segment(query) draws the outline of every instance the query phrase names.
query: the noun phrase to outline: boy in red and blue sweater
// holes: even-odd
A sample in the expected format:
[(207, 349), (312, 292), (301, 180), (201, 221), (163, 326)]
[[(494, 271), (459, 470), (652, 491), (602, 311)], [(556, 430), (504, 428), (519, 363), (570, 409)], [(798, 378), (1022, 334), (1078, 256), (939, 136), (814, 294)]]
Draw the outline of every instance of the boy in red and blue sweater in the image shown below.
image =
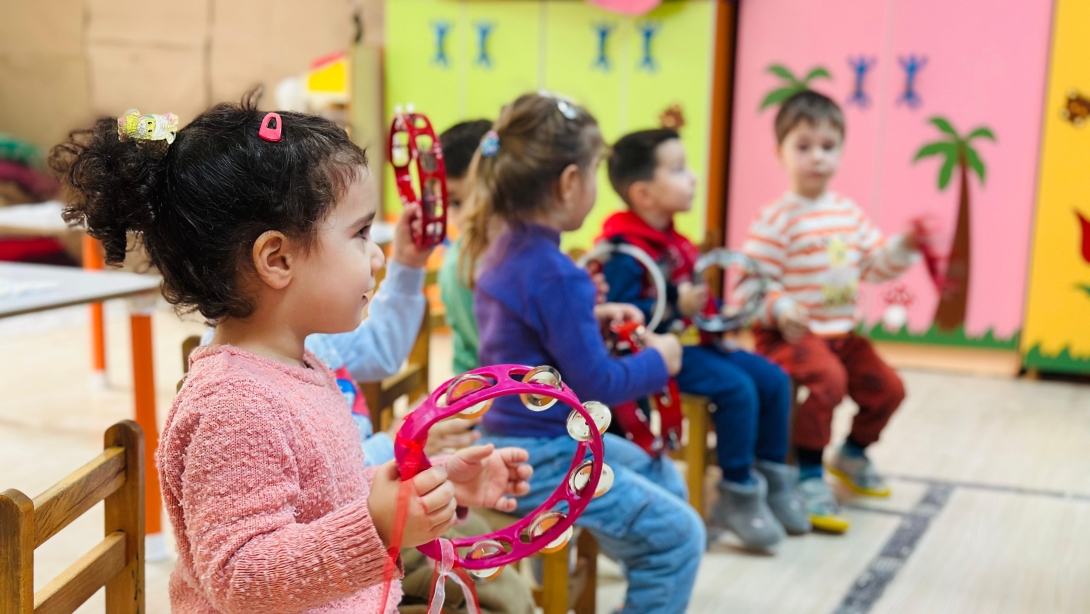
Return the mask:
[[(761, 357), (741, 350), (728, 350), (721, 344), (711, 343), (684, 347), (681, 371), (676, 378), (681, 391), (708, 397), (714, 405), (713, 418), (717, 435), (717, 455), (724, 476), (718, 487), (721, 495), (710, 520), (712, 527), (733, 531), (749, 549), (766, 549), (781, 541), (785, 533), (804, 534), (812, 528), (797, 491), (797, 470), (785, 464), (789, 431), (790, 381), (781, 368)], [(663, 129), (634, 132), (616, 142), (609, 160), (610, 183), (630, 208), (606, 219), (601, 240), (629, 243), (643, 250), (658, 263), (667, 281), (667, 310), (657, 333), (687, 327), (693, 315), (714, 313), (720, 308), (704, 284), (691, 283), (698, 252), (692, 243), (674, 229), (673, 215), (690, 210), (697, 180), (687, 164), (682, 144), (676, 131)], [(610, 289), (607, 301), (635, 304), (650, 318), (655, 289), (647, 285), (647, 273), (634, 258), (618, 253), (603, 267)]]

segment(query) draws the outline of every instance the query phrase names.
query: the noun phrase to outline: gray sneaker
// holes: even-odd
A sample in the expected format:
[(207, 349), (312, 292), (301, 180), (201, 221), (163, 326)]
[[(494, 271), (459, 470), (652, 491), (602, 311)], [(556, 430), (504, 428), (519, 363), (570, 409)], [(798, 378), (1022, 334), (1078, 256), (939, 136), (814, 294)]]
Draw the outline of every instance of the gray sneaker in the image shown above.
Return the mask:
[(803, 497), (814, 530), (835, 533), (844, 533), (850, 526), (849, 521), (839, 515), (839, 505), (832, 491), (821, 476), (800, 481), (799, 490)]
[(782, 524), (788, 535), (801, 535), (811, 531), (812, 525), (805, 507), (805, 502), (798, 488), (799, 471), (796, 467), (767, 461), (758, 461), (754, 467), (766, 478), (768, 485), (767, 504), (778, 521)]
[(835, 476), (850, 490), (858, 495), (877, 497), (886, 497), (890, 496), (890, 490), (884, 479), (878, 473), (869, 459), (865, 456), (845, 455), (842, 447), (827, 468), (829, 472)]
[(783, 528), (772, 513), (767, 503), (768, 485), (763, 475), (757, 472), (751, 472), (755, 483), (744, 485), (722, 480), (718, 485), (720, 497), (713, 509), (709, 523), (714, 528), (726, 529), (736, 534), (747, 549), (758, 550), (766, 550), (782, 541), (786, 536)]

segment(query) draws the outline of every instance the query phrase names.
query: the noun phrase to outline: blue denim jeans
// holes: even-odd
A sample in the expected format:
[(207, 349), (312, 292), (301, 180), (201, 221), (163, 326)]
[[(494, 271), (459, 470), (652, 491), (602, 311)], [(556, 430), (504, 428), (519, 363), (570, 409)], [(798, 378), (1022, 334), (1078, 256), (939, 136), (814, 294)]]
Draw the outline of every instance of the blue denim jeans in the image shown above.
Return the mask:
[(717, 406), (711, 415), (716, 429), (718, 462), (726, 477), (731, 475), (740, 476), (735, 481), (744, 481), (756, 459), (785, 463), (789, 435), (790, 395), (791, 385), (789, 377), (778, 365), (761, 356), (744, 351), (725, 352), (713, 347), (688, 346), (683, 349), (683, 368), (676, 378), (680, 391), (708, 397)]
[[(686, 611), (706, 543), (704, 523), (687, 502), (685, 482), (669, 458), (651, 458), (642, 449), (622, 438), (607, 433), (604, 437), (606, 462), (614, 471), (615, 481), (609, 492), (591, 502), (574, 524), (592, 531), (603, 553), (622, 564), (628, 583), (622, 614), (651, 613), (659, 614), (682, 613)], [(542, 438), (506, 437), (484, 431), (481, 443), (494, 443), (497, 447), (514, 446), (526, 449), (529, 454), (529, 463), (534, 469), (530, 493), (518, 499), (516, 514), (525, 515), (544, 502), (563, 480), (569, 479), (567, 474), (578, 444), (570, 437)]]

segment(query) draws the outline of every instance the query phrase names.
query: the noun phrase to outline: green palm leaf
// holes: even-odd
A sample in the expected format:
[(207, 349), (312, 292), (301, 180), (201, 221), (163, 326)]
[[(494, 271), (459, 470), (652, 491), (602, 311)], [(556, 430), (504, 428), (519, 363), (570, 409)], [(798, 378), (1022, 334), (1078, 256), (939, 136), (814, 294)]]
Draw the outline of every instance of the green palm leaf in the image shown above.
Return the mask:
[(778, 64), (768, 66), (767, 71), (777, 76), (778, 76), (792, 84), (798, 84), (799, 82), (789, 69), (782, 65)]
[(955, 140), (960, 140), (960, 138), (950, 122), (944, 118), (936, 116), (931, 118), (929, 121), (937, 127), (941, 131), (954, 137)]
[(831, 74), (823, 67), (819, 66), (811, 70), (802, 81), (803, 85), (808, 84), (813, 80), (820, 77), (821, 78), (832, 79)]
[(967, 136), (965, 140), (968, 141), (978, 138), (986, 138), (993, 141), (997, 140), (994, 134), (988, 127), (979, 127), (974, 130)]
[(969, 165), (977, 174), (982, 185), (985, 181), (985, 167), (978, 153), (971, 146), (964, 146), (964, 154)]
[(943, 191), (948, 185), (951, 179), (953, 171), (957, 164), (957, 157), (948, 157), (945, 161), (939, 173), (938, 186), (940, 191)]
[(764, 110), (765, 108), (779, 104), (785, 101), (793, 95), (803, 89), (795, 85), (775, 90), (767, 95), (760, 105), (759, 110)]
[(949, 141), (941, 141), (932, 143), (924, 146), (917, 152), (913, 160), (914, 162), (930, 156), (943, 155), (948, 158), (956, 158), (957, 152), (957, 144)]

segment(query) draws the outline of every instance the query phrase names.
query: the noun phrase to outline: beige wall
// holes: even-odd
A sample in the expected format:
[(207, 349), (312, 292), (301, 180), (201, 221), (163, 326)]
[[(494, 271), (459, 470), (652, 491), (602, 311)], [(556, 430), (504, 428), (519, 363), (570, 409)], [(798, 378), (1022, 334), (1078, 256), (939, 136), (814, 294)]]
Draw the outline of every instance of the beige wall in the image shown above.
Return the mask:
[(146, 112), (176, 112), (185, 123), (213, 102), (238, 100), (243, 92), (260, 83), (267, 87), (266, 104), (272, 104), (271, 89), (284, 77), (303, 73), (315, 58), (350, 47), (356, 33), (354, 14), (360, 14), (364, 25), (364, 40), (371, 45), (382, 45), (382, 0), (1, 0), (0, 5), (0, 132), (12, 133), (46, 148), (58, 142), (71, 130), (88, 124), (95, 116), (118, 116), (130, 107)]

